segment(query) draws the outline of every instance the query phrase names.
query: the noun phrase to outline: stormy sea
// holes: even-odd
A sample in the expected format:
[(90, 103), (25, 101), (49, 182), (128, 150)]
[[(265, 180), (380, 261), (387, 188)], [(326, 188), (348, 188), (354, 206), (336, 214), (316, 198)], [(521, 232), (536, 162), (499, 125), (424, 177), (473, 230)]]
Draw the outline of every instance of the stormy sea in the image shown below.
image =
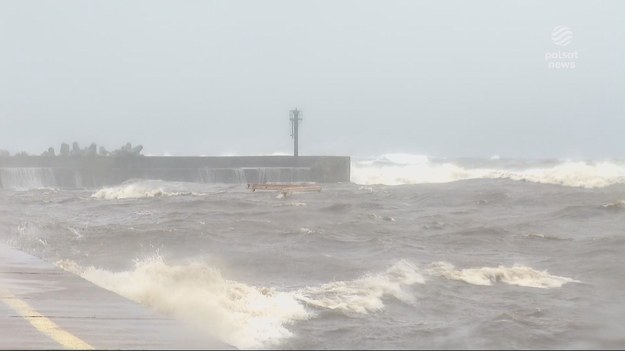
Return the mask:
[(389, 154), (351, 160), (351, 183), (323, 184), (320, 192), (282, 194), (274, 191), (250, 191), (245, 184), (222, 184), (167, 182), (156, 179), (135, 179), (110, 187), (69, 189), (57, 187), (44, 169), (5, 169), (0, 172), (0, 240), (168, 316), (186, 322), (240, 349), (484, 349), (625, 348), (625, 163), (614, 160), (583, 160), (439, 159), (407, 154)]

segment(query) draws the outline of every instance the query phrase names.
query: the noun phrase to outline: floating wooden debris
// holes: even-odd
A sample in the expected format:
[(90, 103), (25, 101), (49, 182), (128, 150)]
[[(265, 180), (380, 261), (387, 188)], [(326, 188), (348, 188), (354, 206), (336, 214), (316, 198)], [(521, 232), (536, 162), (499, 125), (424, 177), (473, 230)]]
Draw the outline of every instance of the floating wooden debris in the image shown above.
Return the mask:
[(264, 183), (262, 184), (247, 184), (247, 188), (254, 192), (257, 190), (275, 190), (281, 192), (284, 198), (289, 194), (296, 192), (320, 192), (322, 187), (318, 185), (304, 184), (268, 184)]

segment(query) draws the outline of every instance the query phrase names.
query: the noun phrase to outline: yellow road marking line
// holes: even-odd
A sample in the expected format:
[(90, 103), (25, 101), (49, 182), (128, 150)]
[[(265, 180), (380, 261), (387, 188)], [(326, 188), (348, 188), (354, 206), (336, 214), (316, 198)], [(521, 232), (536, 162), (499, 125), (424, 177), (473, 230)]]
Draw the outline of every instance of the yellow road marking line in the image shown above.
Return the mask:
[(88, 349), (90, 350), (95, 349), (92, 346), (70, 333), (64, 330), (51, 320), (39, 313), (25, 302), (19, 299), (9, 291), (5, 289), (0, 289), (0, 299), (14, 310), (26, 320), (34, 327), (42, 333), (46, 335), (64, 347), (70, 349)]

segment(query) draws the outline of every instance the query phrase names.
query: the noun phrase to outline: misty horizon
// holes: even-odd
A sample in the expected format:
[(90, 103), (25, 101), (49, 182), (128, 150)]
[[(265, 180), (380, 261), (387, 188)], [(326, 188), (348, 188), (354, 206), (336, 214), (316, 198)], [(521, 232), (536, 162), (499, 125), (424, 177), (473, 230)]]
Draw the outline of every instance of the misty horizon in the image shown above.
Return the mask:
[(38, 155), (53, 146), (57, 152), (61, 144), (77, 142), (84, 148), (93, 142), (112, 150), (129, 142), (142, 145), (144, 155), (247, 155), (292, 154), (289, 109), (303, 109), (300, 142), (300, 155), (345, 155), (357, 157), (396, 153), (420, 154), (437, 157), (567, 158), (584, 159), (625, 158), (625, 101), (625, 45), (618, 39), (625, 36), (625, 27), (621, 19), (625, 2), (605, 1), (599, 9), (587, 2), (569, 1), (501, 3), (494, 1), (432, 1), (302, 2), (272, 1), (184, 2), (162, 1), (53, 2), (5, 1), (0, 4), (0, 68), (3, 78), (0, 84), (0, 149)]

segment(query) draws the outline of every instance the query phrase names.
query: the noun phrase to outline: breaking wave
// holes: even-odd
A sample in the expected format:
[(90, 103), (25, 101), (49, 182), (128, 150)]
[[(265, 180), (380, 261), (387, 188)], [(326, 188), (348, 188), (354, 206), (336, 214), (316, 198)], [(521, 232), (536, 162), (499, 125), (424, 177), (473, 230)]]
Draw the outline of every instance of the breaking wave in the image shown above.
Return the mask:
[(166, 188), (172, 184), (166, 182), (158, 181), (138, 181), (140, 182), (129, 183), (114, 187), (104, 187), (90, 196), (94, 198), (109, 200), (118, 199), (147, 198), (165, 196), (194, 195), (197, 194), (188, 191), (184, 192), (176, 191)]
[(560, 287), (567, 283), (576, 282), (581, 282), (571, 278), (552, 275), (544, 271), (538, 271), (526, 266), (517, 266), (507, 267), (503, 266), (462, 269), (456, 269), (452, 264), (445, 262), (436, 262), (431, 264), (428, 270), (429, 275), (440, 276), (450, 280), (457, 280), (476, 285), (491, 285), (495, 282), (502, 282), (511, 285), (538, 288), (555, 288)]
[(386, 296), (392, 296), (405, 303), (414, 303), (414, 296), (405, 290), (406, 286), (425, 283), (423, 276), (417, 271), (417, 267), (404, 260), (400, 260), (385, 272), (371, 275), (367, 275), (359, 279), (351, 281), (339, 281), (325, 284), (318, 287), (307, 287), (296, 292), (295, 296), (310, 305), (317, 307), (347, 312), (364, 314), (381, 310), (384, 306), (382, 298)]
[(367, 185), (379, 184), (386, 185), (418, 184), (425, 183), (445, 183), (462, 180), (473, 179), (507, 179), (573, 187), (598, 188), (616, 184), (625, 183), (625, 165), (607, 161), (600, 162), (568, 161), (546, 166), (537, 164), (516, 166), (504, 165), (500, 159), (491, 159), (486, 168), (481, 164), (475, 167), (460, 166), (451, 162), (432, 161), (427, 156), (406, 154), (387, 154), (376, 158), (368, 160), (354, 161), (351, 168), (351, 181), (356, 184)]
[(199, 261), (175, 265), (166, 264), (161, 256), (156, 256), (143, 260), (136, 260), (134, 270), (116, 272), (94, 267), (81, 267), (71, 260), (65, 260), (55, 263), (61, 268), (79, 275), (98, 285), (174, 318), (194, 323), (222, 341), (243, 349), (269, 348), (294, 335), (288, 328), (293, 322), (307, 320), (316, 316), (316, 310), (332, 310), (348, 314), (366, 314), (384, 310), (385, 298), (392, 297), (405, 304), (415, 303), (415, 295), (407, 287), (426, 283), (423, 274), (480, 285), (491, 285), (495, 282), (534, 288), (557, 288), (577, 280), (553, 275), (524, 266), (457, 269), (448, 262), (433, 262), (424, 270), (405, 260), (400, 260), (385, 271), (367, 274), (354, 280), (332, 282), (320, 285), (289, 290), (254, 286), (224, 278), (218, 269)]
[(412, 296), (404, 290), (405, 286), (423, 282), (423, 278), (410, 263), (403, 261), (397, 263), (384, 272), (370, 275), (351, 281), (338, 281), (315, 287), (307, 287), (292, 291), (280, 291), (274, 288), (253, 286), (225, 279), (217, 269), (200, 262), (177, 265), (167, 265), (159, 255), (149, 259), (137, 261), (134, 270), (115, 272), (93, 267), (83, 268), (69, 260), (57, 262), (59, 267), (77, 274), (96, 284), (175, 318), (192, 322), (204, 328), (220, 340), (243, 349), (270, 347), (293, 335), (287, 328), (293, 322), (312, 318), (316, 313), (307, 307), (323, 308), (363, 314), (382, 309), (384, 305), (382, 299), (386, 296), (392, 296), (404, 302), (412, 301)]
[(270, 288), (256, 287), (225, 279), (217, 269), (198, 262), (181, 265), (168, 265), (159, 256), (149, 259), (137, 262), (134, 270), (119, 272), (113, 272), (95, 267), (81, 268), (70, 261), (58, 262), (60, 267), (78, 274), (96, 284), (172, 317), (192, 322), (202, 327), (219, 339), (239, 348), (255, 348), (266, 347), (290, 336), (291, 332), (286, 327), (291, 321), (308, 319), (311, 315), (292, 294)]

